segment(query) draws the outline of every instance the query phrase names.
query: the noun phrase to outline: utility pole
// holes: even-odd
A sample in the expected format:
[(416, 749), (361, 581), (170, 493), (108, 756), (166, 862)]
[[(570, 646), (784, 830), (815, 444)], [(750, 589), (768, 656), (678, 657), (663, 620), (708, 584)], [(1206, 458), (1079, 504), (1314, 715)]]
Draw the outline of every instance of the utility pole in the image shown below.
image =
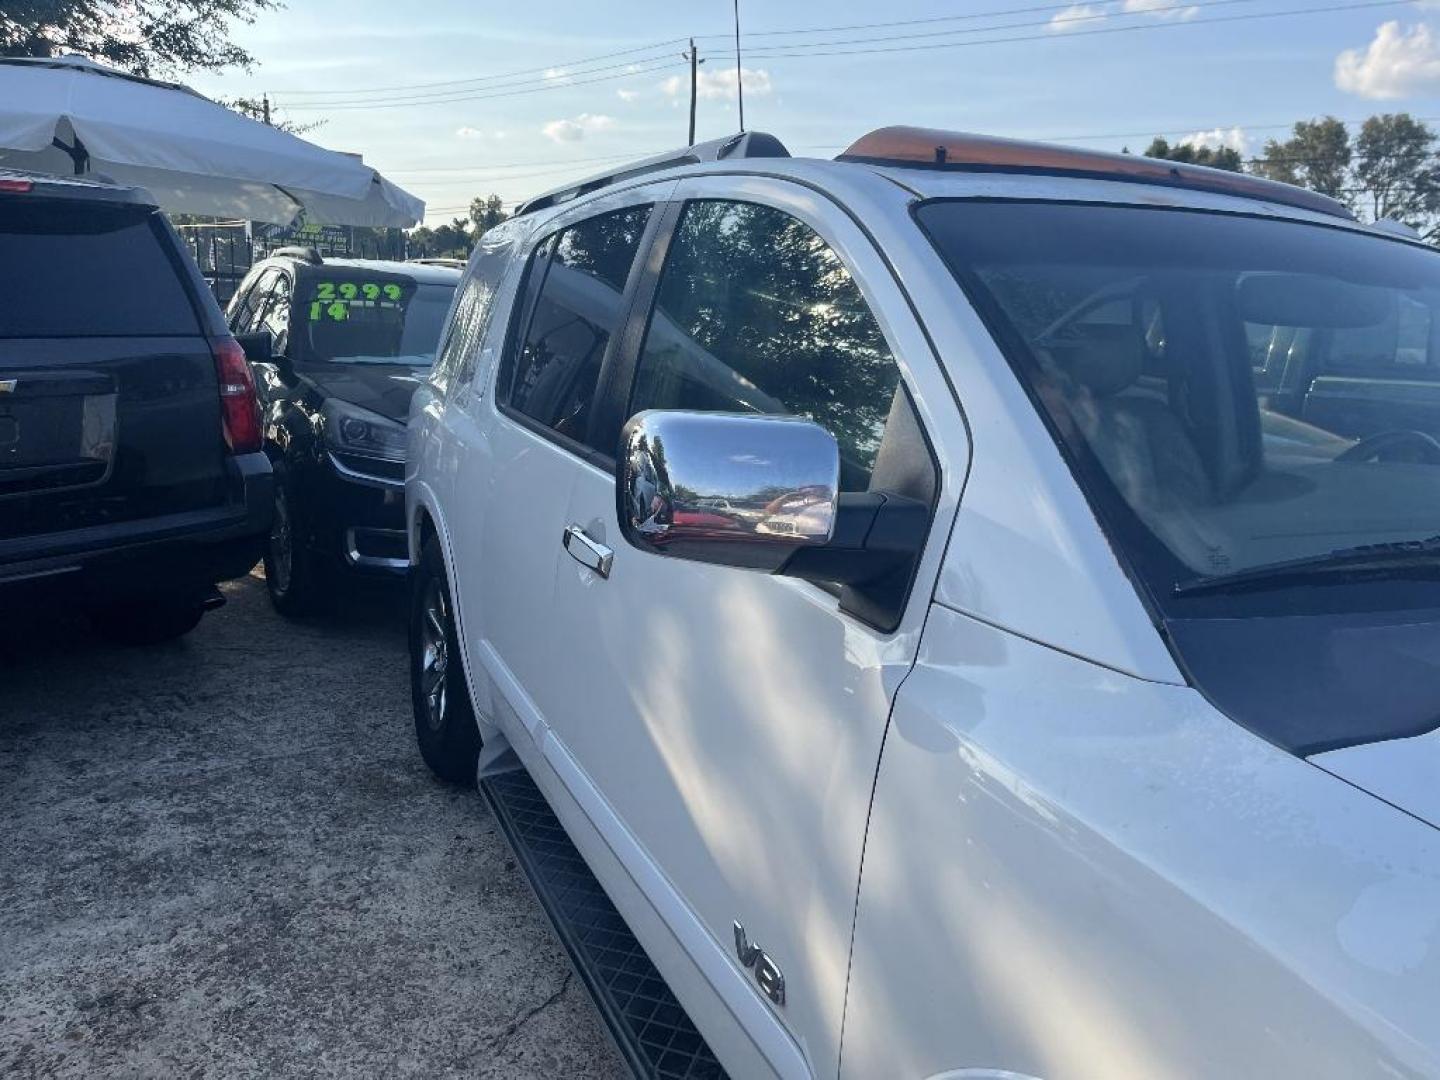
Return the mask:
[(263, 121), (266, 126), (272, 126), (271, 115), (271, 109), (267, 94), (262, 94), (262, 105)]
[(740, 21), (738, 5), (739, 0), (734, 0), (735, 42), (736, 71), (737, 81), (737, 95), (739, 114), (739, 126), (741, 133), (745, 131), (743, 100), (743, 71), (741, 63), (741, 46)]
[(689, 122), (689, 140), (687, 145), (694, 146), (696, 139), (696, 110), (698, 90), (698, 65), (706, 61), (698, 57), (693, 37), (689, 42), (689, 51), (681, 54), (683, 58), (689, 61), (691, 69), (691, 76)]

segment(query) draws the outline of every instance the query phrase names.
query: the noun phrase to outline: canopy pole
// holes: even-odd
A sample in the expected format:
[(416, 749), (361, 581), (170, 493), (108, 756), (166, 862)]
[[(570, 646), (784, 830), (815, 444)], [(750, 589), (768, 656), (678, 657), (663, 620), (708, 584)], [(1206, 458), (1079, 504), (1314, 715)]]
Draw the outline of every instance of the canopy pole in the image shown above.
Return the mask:
[(52, 138), (52, 145), (66, 153), (72, 161), (74, 175), (81, 175), (87, 170), (89, 159), (88, 152), (79, 138), (75, 138), (73, 145), (64, 142), (57, 136)]

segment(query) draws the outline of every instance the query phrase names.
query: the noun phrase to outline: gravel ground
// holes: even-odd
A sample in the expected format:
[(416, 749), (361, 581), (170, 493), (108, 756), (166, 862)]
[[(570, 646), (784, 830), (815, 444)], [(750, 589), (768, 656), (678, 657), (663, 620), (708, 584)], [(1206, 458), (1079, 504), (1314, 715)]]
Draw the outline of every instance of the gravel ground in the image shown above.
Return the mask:
[(290, 625), (272, 613), (258, 575), (226, 587), (230, 602), (180, 643), (125, 651), (96, 643), (82, 624), (58, 619), (8, 629), (0, 650), (0, 1076), (238, 1077), (391, 1075), (541, 1077), (620, 1076), (621, 1064), (479, 796), (433, 782), (413, 747), (400, 599), (392, 593), (361, 593), (328, 619)]

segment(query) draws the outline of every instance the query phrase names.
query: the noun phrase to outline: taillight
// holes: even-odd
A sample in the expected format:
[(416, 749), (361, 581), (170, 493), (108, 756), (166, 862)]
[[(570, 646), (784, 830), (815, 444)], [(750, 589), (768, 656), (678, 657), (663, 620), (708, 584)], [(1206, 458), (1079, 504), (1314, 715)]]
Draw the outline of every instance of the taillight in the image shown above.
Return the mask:
[(235, 338), (228, 336), (212, 339), (211, 345), (219, 384), (223, 438), (230, 452), (235, 454), (258, 451), (261, 447), (260, 411), (253, 376), (242, 348)]
[(0, 192), (23, 193), (30, 192), (33, 188), (33, 182), (28, 180), (0, 178)]

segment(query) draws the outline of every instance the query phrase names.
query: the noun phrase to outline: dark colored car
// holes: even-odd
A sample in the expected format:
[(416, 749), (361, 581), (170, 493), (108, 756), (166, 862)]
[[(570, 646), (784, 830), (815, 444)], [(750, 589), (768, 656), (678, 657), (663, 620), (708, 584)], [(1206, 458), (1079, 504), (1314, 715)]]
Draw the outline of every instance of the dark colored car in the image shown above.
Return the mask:
[(285, 249), (253, 267), (229, 304), (228, 320), (255, 369), (262, 405), (265, 448), (276, 470), (274, 521), (264, 559), (270, 598), (283, 615), (301, 614), (326, 606), (343, 571), (402, 576), (408, 566), (403, 507), (407, 412), (417, 381), (432, 364), (442, 328), (462, 273), (456, 269), (411, 263), (322, 259), (309, 248)]
[(204, 611), (223, 602), (215, 584), (247, 573), (260, 558), (272, 511), (272, 469), (261, 448), (257, 400), (250, 370), (210, 291), (177, 236), (145, 192), (96, 180), (62, 179), (0, 170), (0, 612), (20, 603), (66, 603), (84, 608), (99, 631), (119, 640), (139, 642), (168, 639), (193, 629)]

